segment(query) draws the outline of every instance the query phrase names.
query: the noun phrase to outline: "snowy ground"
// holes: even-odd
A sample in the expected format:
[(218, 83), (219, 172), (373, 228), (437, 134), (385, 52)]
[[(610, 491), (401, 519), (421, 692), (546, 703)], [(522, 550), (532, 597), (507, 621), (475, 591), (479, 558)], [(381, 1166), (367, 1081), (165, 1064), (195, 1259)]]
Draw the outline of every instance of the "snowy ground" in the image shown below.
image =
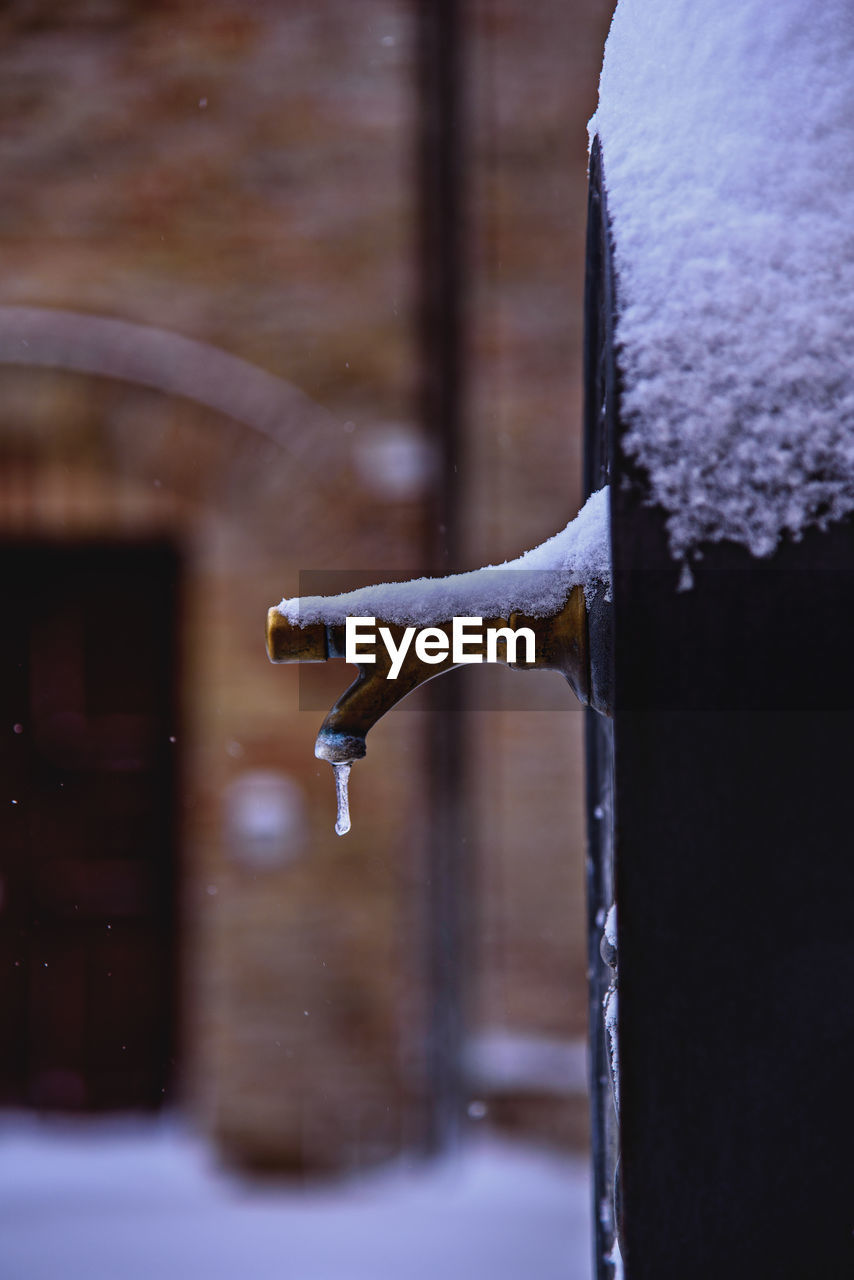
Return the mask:
[(0, 1276), (5, 1280), (173, 1280), (194, 1276), (209, 1280), (475, 1280), (587, 1280), (590, 1274), (588, 1171), (584, 1162), (486, 1139), (441, 1162), (386, 1170), (347, 1183), (306, 1190), (253, 1186), (216, 1171), (207, 1148), (174, 1124), (49, 1124), (18, 1120), (0, 1125)]

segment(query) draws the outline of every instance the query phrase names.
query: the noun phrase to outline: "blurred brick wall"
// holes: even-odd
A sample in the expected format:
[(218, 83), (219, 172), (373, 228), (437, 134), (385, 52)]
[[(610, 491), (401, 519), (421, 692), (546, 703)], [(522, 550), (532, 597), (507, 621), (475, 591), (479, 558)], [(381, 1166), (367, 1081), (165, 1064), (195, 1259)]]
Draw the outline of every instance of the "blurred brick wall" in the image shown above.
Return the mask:
[[(430, 440), (414, 417), (419, 368), (415, 339), (414, 4), (391, 0), (322, 0), (318, 3), (15, 2), (0, 15), (1, 306), (59, 308), (164, 328), (222, 349), (297, 385), (321, 407), (315, 418), (277, 424), (278, 444), (211, 408), (114, 379), (4, 365), (0, 370), (3, 471), (0, 522), (4, 536), (128, 538), (166, 531), (185, 555), (183, 792), (184, 1098), (231, 1157), (246, 1164), (309, 1169), (367, 1164), (417, 1140), (424, 1120), (425, 935), (419, 905), (425, 881), (424, 710), (395, 714), (373, 731), (368, 761), (353, 772), (353, 831), (343, 842), (334, 837), (332, 780), (312, 756), (319, 713), (297, 710), (297, 671), (268, 666), (261, 641), (265, 611), (309, 567), (423, 571), (431, 499)], [(609, 5), (472, 0), (468, 14), (470, 403), (462, 466), (466, 559), (470, 565), (515, 554), (557, 530), (575, 511), (578, 497), (580, 332), (586, 138)], [(544, 684), (542, 712), (478, 712), (469, 723), (471, 832), (476, 868), (469, 991), (472, 1030), (523, 1032), (563, 1041), (584, 1034), (583, 883), (579, 716)], [(276, 865), (256, 866), (227, 824), (230, 784), (257, 770), (284, 774), (295, 785), (301, 832)], [(583, 1141), (578, 1097), (533, 1086), (488, 1097), (485, 1109), (508, 1123)], [(409, 459), (409, 479), (383, 460), (389, 441)], [(329, 671), (330, 702), (347, 677)]]

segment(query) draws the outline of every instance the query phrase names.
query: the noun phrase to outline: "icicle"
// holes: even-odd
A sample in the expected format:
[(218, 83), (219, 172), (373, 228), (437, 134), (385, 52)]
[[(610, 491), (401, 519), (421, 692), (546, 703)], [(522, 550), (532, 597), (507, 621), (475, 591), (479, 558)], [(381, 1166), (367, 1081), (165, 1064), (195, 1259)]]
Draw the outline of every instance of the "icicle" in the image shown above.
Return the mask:
[(333, 763), (336, 790), (337, 812), (335, 831), (341, 837), (350, 830), (349, 798), (348, 793), (348, 783), (351, 766), (351, 762)]

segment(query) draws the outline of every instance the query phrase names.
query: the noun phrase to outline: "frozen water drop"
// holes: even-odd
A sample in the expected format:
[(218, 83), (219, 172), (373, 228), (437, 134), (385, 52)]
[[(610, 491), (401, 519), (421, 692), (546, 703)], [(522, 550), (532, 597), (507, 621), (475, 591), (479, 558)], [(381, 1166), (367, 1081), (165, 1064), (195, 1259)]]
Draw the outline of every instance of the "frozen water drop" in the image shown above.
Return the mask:
[(336, 833), (341, 836), (347, 833), (350, 829), (348, 784), (351, 767), (351, 761), (342, 763), (333, 763), (335, 780), (337, 807), (337, 814), (335, 826)]
[(677, 592), (682, 593), (692, 590), (694, 585), (694, 576), (688, 563), (683, 561), (677, 588)]

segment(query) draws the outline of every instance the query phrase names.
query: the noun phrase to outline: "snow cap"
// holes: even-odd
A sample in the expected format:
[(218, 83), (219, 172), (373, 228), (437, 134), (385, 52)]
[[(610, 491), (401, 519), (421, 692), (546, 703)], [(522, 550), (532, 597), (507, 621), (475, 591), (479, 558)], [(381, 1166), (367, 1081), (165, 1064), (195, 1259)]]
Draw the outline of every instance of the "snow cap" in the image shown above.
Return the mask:
[(613, 236), (619, 311), (616, 336), (624, 388), (625, 448), (648, 473), (652, 499), (665, 509), (671, 549), (680, 559), (704, 541), (734, 540), (761, 557), (772, 553), (783, 536), (841, 519), (854, 511), (854, 11), (849, 0), (714, 0), (619, 0), (605, 50), (598, 109), (590, 133), (599, 135)]

